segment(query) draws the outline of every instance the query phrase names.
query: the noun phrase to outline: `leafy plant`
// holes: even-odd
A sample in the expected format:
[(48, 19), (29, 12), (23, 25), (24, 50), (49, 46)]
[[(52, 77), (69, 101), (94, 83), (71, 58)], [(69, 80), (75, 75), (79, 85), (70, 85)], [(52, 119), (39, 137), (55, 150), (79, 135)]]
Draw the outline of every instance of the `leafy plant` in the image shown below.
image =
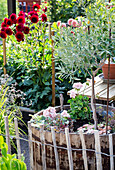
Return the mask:
[(20, 170), (18, 169), (22, 170), (26, 170), (27, 168), (26, 169), (26, 164), (21, 160), (16, 159), (16, 154), (10, 155), (11, 154), (7, 154), (8, 148), (7, 144), (4, 142), (4, 139), (1, 135), (0, 138), (0, 169), (3, 170)]
[(68, 111), (70, 114), (72, 119), (76, 119), (80, 120), (78, 119), (85, 120), (85, 119), (89, 120), (93, 117), (92, 116), (89, 106), (88, 107), (89, 102), (89, 98), (87, 96), (79, 94), (80, 89), (82, 88), (82, 84), (80, 83), (74, 83), (73, 86), (74, 89), (70, 91), (70, 95), (71, 99), (68, 100), (68, 103), (70, 103), (70, 110)]

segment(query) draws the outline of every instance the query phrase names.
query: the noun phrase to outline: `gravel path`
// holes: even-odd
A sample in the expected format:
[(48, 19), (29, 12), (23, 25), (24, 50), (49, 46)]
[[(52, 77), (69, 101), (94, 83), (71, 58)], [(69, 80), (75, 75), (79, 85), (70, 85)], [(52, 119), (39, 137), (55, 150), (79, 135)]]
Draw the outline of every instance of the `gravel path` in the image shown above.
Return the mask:
[[(30, 163), (29, 150), (29, 143), (27, 141), (21, 140), (20, 139), (21, 149), (21, 153), (23, 153), (25, 158), (24, 162), (25, 162), (27, 166), (27, 170), (30, 170)], [(21, 137), (27, 139), (29, 138), (26, 136)]]

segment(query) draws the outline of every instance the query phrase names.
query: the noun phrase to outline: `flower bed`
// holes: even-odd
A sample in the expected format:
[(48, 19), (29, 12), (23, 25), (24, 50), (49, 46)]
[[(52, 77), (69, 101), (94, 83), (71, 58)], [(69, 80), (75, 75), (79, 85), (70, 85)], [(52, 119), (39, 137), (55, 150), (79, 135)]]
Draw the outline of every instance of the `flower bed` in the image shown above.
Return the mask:
[[(46, 152), (46, 162), (48, 170), (52, 170), (55, 169), (55, 161), (54, 148), (50, 146), (45, 146)], [(34, 146), (33, 144), (33, 151), (34, 155), (33, 156), (34, 162), (34, 166), (38, 169), (42, 168), (42, 156), (41, 145), (39, 145), (35, 144)], [(68, 157), (67, 150), (62, 149), (58, 149), (59, 159), (60, 165), (60, 169), (65, 169), (65, 170), (69, 168)], [(73, 160), (74, 168), (80, 169), (84, 169), (83, 164), (82, 151), (72, 151)], [(78, 133), (74, 132), (75, 133), (70, 133), (70, 135), (71, 147), (75, 149), (81, 149), (81, 141)], [(109, 146), (108, 135), (100, 135), (101, 147), (101, 152), (108, 153), (109, 155)], [(55, 133), (56, 137), (56, 142), (57, 146), (66, 147), (66, 140), (64, 132), (60, 131), (62, 132), (57, 132)], [(86, 148), (89, 149), (95, 149), (95, 144), (94, 135), (92, 134), (85, 134), (85, 138)], [(89, 169), (95, 169), (96, 163), (95, 156), (95, 152), (89, 152), (88, 150), (87, 155), (88, 161), (88, 165)], [(33, 140), (41, 142), (40, 141), (40, 129), (39, 129), (37, 124), (31, 123), (32, 127), (32, 134)], [(51, 131), (50, 133), (49, 129), (44, 131), (45, 143), (48, 144), (53, 144)], [(110, 164), (109, 157), (103, 156), (102, 154), (102, 159), (103, 169), (105, 168), (109, 169), (110, 168), (109, 165)], [(39, 112), (33, 117), (36, 117), (42, 115), (43, 115), (44, 111), (43, 110)], [(57, 107), (55, 107), (57, 113), (61, 111), (61, 107), (59, 106)], [(113, 134), (113, 146), (115, 149), (115, 134)], [(68, 104), (67, 106), (64, 106), (64, 110), (68, 110), (69, 108)], [(31, 121), (33, 122), (33, 118)], [(111, 106), (110, 109), (112, 109)], [(115, 150), (114, 153), (115, 155)]]

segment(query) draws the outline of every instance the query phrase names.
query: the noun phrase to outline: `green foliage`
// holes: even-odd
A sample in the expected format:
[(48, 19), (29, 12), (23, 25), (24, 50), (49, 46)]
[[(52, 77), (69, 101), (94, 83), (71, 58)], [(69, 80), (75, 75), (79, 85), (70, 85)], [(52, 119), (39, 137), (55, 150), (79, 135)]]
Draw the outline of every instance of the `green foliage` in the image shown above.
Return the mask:
[(7, 15), (7, 0), (0, 0), (0, 26), (3, 21), (3, 17), (4, 19)]
[(4, 140), (2, 136), (0, 136), (0, 169), (3, 170), (26, 170), (27, 168), (26, 169), (26, 164), (21, 160), (16, 159), (16, 155), (14, 153), (13, 155), (7, 154), (8, 148), (7, 144), (5, 142), (4, 144)]
[(85, 0), (83, 1), (79, 0), (75, 1), (77, 0), (51, 0), (49, 1), (48, 2), (49, 15), (50, 19), (51, 22), (55, 22), (59, 20), (64, 21), (62, 22), (66, 22), (68, 20), (66, 19), (72, 18), (76, 18), (78, 16), (84, 16), (85, 14), (85, 9), (89, 4), (94, 2), (94, 0), (87, 0), (89, 1)]
[[(58, 68), (60, 71), (60, 76), (69, 75), (70, 79), (71, 80), (72, 80), (75, 74), (77, 69), (84, 69), (88, 71), (90, 75), (92, 75), (92, 71), (96, 69), (97, 69), (97, 71), (101, 68), (108, 56), (109, 54), (111, 58), (115, 56), (114, 44), (115, 46), (115, 44), (113, 36), (114, 32), (114, 8), (107, 8), (105, 3), (103, 3), (100, 1), (96, 1), (96, 3), (89, 5), (86, 9), (86, 17), (80, 17), (75, 20), (77, 21), (81, 20), (81, 26), (75, 28), (71, 27), (61, 28), (57, 28), (57, 32), (58, 32), (54, 38), (55, 44), (55, 55), (56, 61), (60, 62), (60, 64)], [(109, 30), (111, 26), (111, 38), (110, 40), (109, 34)], [(56, 26), (55, 24), (55, 28), (56, 30)]]
[(70, 103), (70, 110), (68, 111), (70, 114), (72, 119), (79, 119), (83, 120), (84, 119), (89, 119), (89, 121), (92, 117), (92, 115), (88, 105), (89, 103), (89, 98), (87, 96), (77, 95), (76, 97), (68, 100), (68, 103)]

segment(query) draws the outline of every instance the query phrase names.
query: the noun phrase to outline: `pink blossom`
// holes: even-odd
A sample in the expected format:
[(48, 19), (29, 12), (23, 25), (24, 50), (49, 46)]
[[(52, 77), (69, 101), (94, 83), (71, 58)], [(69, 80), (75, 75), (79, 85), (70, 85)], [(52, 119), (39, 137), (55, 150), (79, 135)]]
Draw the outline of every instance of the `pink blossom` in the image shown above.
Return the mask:
[(70, 91), (70, 98), (75, 98), (76, 94), (74, 89)]
[(76, 20), (73, 20), (72, 22), (72, 26), (75, 27), (77, 27), (78, 23)]
[(71, 31), (72, 34), (75, 35), (75, 32)]
[(87, 27), (84, 26), (83, 29), (86, 33), (87, 30)]
[(51, 117), (52, 118), (56, 117), (56, 111), (54, 107), (48, 107), (45, 111), (44, 109), (43, 116), (47, 117)]
[(64, 27), (66, 27), (66, 25), (67, 24), (63, 23), (61, 25), (62, 29)]
[(78, 83), (74, 83), (73, 85), (73, 89), (74, 88), (78, 90), (82, 88), (83, 86), (79, 81)]
[(65, 109), (61, 114), (61, 116), (66, 117), (68, 117), (69, 119), (70, 116)]
[(60, 27), (61, 25), (61, 21), (57, 21), (57, 26)]
[(73, 19), (71, 17), (68, 21), (68, 25), (70, 25), (71, 27)]

